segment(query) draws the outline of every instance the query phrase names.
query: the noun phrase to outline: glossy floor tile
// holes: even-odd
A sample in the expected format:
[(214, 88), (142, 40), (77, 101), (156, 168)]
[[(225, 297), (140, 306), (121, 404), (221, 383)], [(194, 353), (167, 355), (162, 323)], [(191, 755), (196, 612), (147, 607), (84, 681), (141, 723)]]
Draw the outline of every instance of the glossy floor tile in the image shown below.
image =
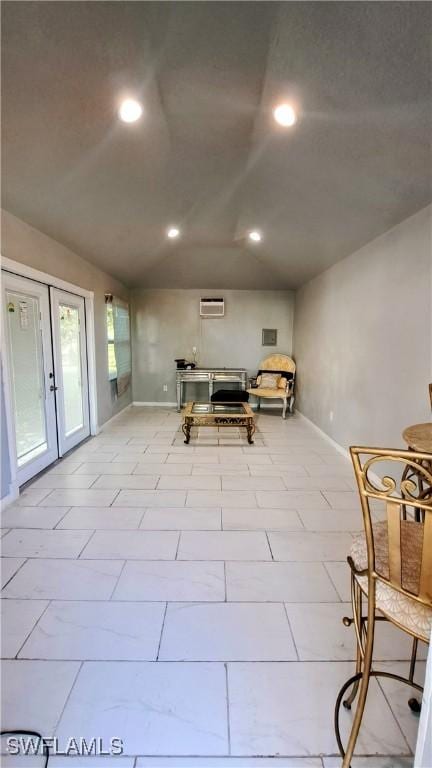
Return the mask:
[(89, 507), (72, 507), (61, 519), (57, 525), (57, 529), (100, 530), (107, 530), (138, 529), (141, 521), (144, 515), (145, 509), (111, 507), (97, 508)]
[[(163, 507), (170, 506), (168, 507), (184, 506), (187, 494), (183, 491), (143, 490), (121, 490), (116, 497), (114, 504), (115, 506), (148, 507), (159, 506)], [(199, 503), (193, 506), (200, 506)], [(103, 491), (98, 492), (103, 494)]]
[(34, 482), (34, 488), (53, 489), (87, 489), (94, 484), (98, 478), (98, 474), (94, 473), (90, 475), (64, 474), (51, 474), (48, 472)]
[(176, 755), (222, 755), (228, 753), (228, 734), (226, 692), (226, 672), (223, 664), (109, 662), (86, 662), (81, 669), (58, 726), (57, 733), (60, 740), (69, 738), (71, 733), (77, 733), (88, 738), (96, 733), (108, 739), (114, 734), (121, 736), (126, 754), (142, 754), (161, 755), (175, 748)]
[(45, 558), (69, 558), (74, 559), (78, 557), (89, 540), (92, 534), (88, 531), (71, 531), (23, 529), (19, 530), (11, 530), (2, 540), (2, 554), (7, 557), (19, 556)]
[(179, 537), (179, 533), (175, 531), (130, 531), (116, 530), (105, 531), (97, 530), (81, 554), (81, 558), (100, 558), (105, 560), (116, 559), (170, 560), (175, 559)]
[(158, 483), (158, 476), (154, 474), (150, 475), (113, 475), (110, 474), (106, 475), (100, 475), (93, 484), (92, 488), (96, 489), (115, 489), (118, 491), (123, 489), (144, 490), (151, 490), (155, 489)]
[[(379, 685), (385, 696), (401, 729), (412, 751), (415, 751), (419, 719), (419, 715), (412, 712), (408, 705), (408, 699), (412, 697), (416, 698), (421, 702), (421, 695), (418, 691), (411, 689), (406, 685), (397, 681), (387, 678), (378, 678)], [(381, 662), (377, 667), (382, 670), (395, 673), (407, 677), (410, 665), (406, 662)], [(420, 683), (424, 680), (425, 668), (425, 662), (417, 661), (415, 680)]]
[(1, 646), (2, 658), (12, 658), (16, 656), (37, 622), (40, 618), (48, 606), (48, 601), (38, 600), (25, 600), (3, 599), (0, 606)]
[(224, 530), (263, 530), (267, 531), (276, 530), (292, 531), (297, 530), (304, 530), (301, 520), (297, 512), (292, 510), (245, 508), (222, 508), (222, 526)]
[(334, 531), (335, 533), (346, 532), (356, 532), (362, 530), (362, 518), (360, 510), (318, 510), (314, 509), (306, 510), (299, 510), (299, 515), (306, 530), (315, 531)]
[[(300, 660), (310, 661), (339, 660), (354, 660), (356, 649), (354, 633), (351, 627), (346, 627), (341, 623), (344, 617), (352, 617), (352, 610), (351, 603), (333, 603), (298, 604), (286, 604), (286, 609), (296, 647)], [(406, 660), (411, 658), (412, 642), (409, 636), (386, 622), (376, 622), (375, 634), (374, 659), (381, 660)], [(419, 643), (418, 658), (425, 658), (427, 651), (425, 644)], [(347, 630), (342, 633), (341, 628)]]
[(222, 476), (222, 490), (226, 491), (235, 490), (246, 491), (250, 490), (257, 491), (268, 491), (283, 490), (285, 489), (285, 485), (281, 477), (246, 477)]
[[(338, 690), (351, 673), (352, 664), (329, 662), (324, 663), (293, 662), (277, 664), (228, 664), (228, 682), (230, 694), (230, 724), (232, 755), (252, 755), (289, 754), (307, 755), (336, 753), (337, 749), (332, 723), (333, 709)], [(364, 718), (364, 724), (359, 737), (359, 753), (366, 750), (370, 753), (408, 755), (410, 751), (400, 728), (377, 683), (372, 681)], [(342, 714), (342, 725), (345, 737), (353, 715), (345, 710)]]
[(25, 563), (8, 583), (3, 591), (3, 596), (27, 599), (57, 599), (86, 600), (109, 599), (115, 587), (124, 563), (120, 560), (84, 560), (29, 559)]
[[(1, 689), (4, 727), (31, 727), (48, 736), (58, 733), (60, 745), (73, 737), (122, 738), (125, 752), (122, 758), (51, 757), (50, 768), (218, 768), (336, 768), (339, 764), (333, 730), (333, 708), (338, 688), (354, 671), (354, 629), (343, 625), (342, 618), (350, 613), (350, 575), (347, 561), (353, 533), (363, 527), (351, 465), (297, 415), (283, 421), (278, 410), (257, 413), (256, 442), (250, 447), (239, 429), (197, 429), (189, 446), (184, 444), (180, 416), (173, 408), (130, 407), (27, 487), (1, 515), (2, 637), (3, 673)], [(397, 683), (373, 680), (353, 768), (412, 768), (418, 721), (405, 704), (410, 694)], [(404, 669), (410, 654), (410, 641), (396, 629), (379, 623), (376, 632), (376, 657), (381, 668)], [(30, 756), (18, 768), (40, 768)], [(352, 714), (342, 712), (345, 737)], [(424, 662), (418, 662), (418, 677), (424, 675)], [(16, 765), (11, 757), (4, 757), (5, 767)]]
[(284, 602), (314, 602), (318, 600), (324, 602), (333, 602), (337, 597), (336, 591), (322, 563), (284, 562), (256, 562), (252, 563), (242, 562), (228, 562), (226, 565), (227, 595), (229, 601)]
[(2, 662), (2, 682), (1, 693), (2, 715), (2, 726), (4, 730), (22, 727), (38, 731), (43, 734), (52, 737), (81, 665), (77, 662), (39, 661), (14, 660)]
[(254, 493), (249, 491), (200, 491), (192, 490), (187, 493), (186, 506), (212, 506), (221, 507), (225, 506), (245, 507), (256, 506), (256, 498)]
[[(400, 756), (394, 756), (390, 757), (386, 756), (376, 756), (372, 757), (354, 757), (351, 764), (353, 768), (412, 768), (413, 764), (413, 758), (409, 758)], [(323, 768), (340, 768), (341, 764), (340, 758), (334, 757), (323, 757)]]
[(181, 533), (178, 554), (178, 560), (223, 560), (227, 561), (238, 560), (250, 560), (254, 561), (271, 560), (271, 554), (265, 532), (235, 531), (211, 531), (207, 532), (195, 531), (185, 531)]
[(259, 491), (256, 495), (258, 506), (287, 509), (292, 509), (300, 511), (309, 510), (325, 510), (329, 509), (329, 505), (323, 495), (318, 491), (301, 491), (288, 490), (284, 491)]
[(322, 763), (320, 758), (285, 758), (273, 757), (269, 758), (211, 757), (204, 757), (173, 758), (169, 757), (156, 758), (141, 757), (137, 759), (136, 768), (322, 768)]
[(326, 562), (324, 566), (339, 596), (342, 601), (349, 601), (351, 598), (351, 576), (346, 562)]
[(48, 508), (29, 506), (10, 506), (3, 511), (1, 517), (1, 522), (3, 527), (20, 528), (39, 528), (50, 529), (56, 527), (68, 511), (69, 507)]
[(141, 529), (154, 530), (221, 530), (221, 511), (217, 508), (192, 508), (178, 507), (176, 508), (151, 508), (146, 510), (143, 516), (140, 527)]
[(163, 603), (103, 602), (85, 601), (81, 602), (69, 601), (62, 602), (54, 601), (49, 606), (21, 649), (19, 658), (33, 659), (86, 660), (155, 660), (157, 656), (165, 610)]
[(39, 504), (45, 498), (50, 494), (50, 490), (46, 489), (36, 488), (33, 485), (24, 489), (11, 507), (20, 506), (35, 506)]
[(352, 538), (348, 533), (326, 532), (318, 533), (314, 532), (294, 531), (289, 533), (269, 531), (268, 537), (274, 560), (279, 561), (333, 561), (338, 560), (345, 561), (352, 544)]
[(0, 567), (1, 583), (2, 589), (25, 562), (25, 558), (6, 557), (2, 556), (0, 560)]
[(161, 660), (185, 660), (206, 661), (210, 660), (233, 661), (292, 660), (297, 658), (286, 614), (282, 605), (276, 604), (221, 603), (200, 605), (195, 603), (183, 603), (176, 605), (169, 605), (165, 619), (164, 631), (159, 656)]
[(112, 599), (127, 600), (150, 600), (176, 602), (181, 601), (223, 601), (225, 597), (225, 581), (224, 562), (150, 562), (131, 561), (126, 563), (119, 579)]
[(139, 461), (135, 466), (132, 474), (144, 475), (155, 474), (160, 477), (167, 476), (190, 476), (192, 473), (192, 463), (187, 464), (177, 463), (173, 464), (163, 463), (150, 463), (152, 462), (142, 463)]
[(124, 475), (132, 473), (137, 465), (137, 462), (131, 461), (119, 462), (83, 462), (76, 470), (74, 474), (75, 476), (80, 475)]
[(110, 506), (118, 494), (118, 490), (114, 490), (74, 489), (70, 488), (68, 489), (57, 489), (50, 492), (44, 499), (44, 506), (62, 506)]

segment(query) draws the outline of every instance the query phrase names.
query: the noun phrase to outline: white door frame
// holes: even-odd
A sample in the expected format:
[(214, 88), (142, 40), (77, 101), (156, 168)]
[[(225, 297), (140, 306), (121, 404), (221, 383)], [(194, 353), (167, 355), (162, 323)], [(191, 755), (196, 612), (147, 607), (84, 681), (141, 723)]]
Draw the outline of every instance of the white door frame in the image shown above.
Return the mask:
[[(86, 331), (90, 418), (90, 434), (95, 435), (99, 433), (97, 407), (96, 368), (95, 351), (95, 326), (94, 303), (94, 292), (87, 290), (49, 274), (20, 263), (6, 257), (1, 257), (1, 269), (21, 277), (26, 277), (49, 286), (55, 287), (85, 298), (86, 318)], [(2, 501), (2, 506), (6, 506), (18, 497), (19, 491), (17, 480), (17, 468), (15, 434), (12, 398), (10, 387), (9, 367), (5, 350), (5, 344), (1, 344), (1, 362), (3, 370), (6, 419), (9, 451), (10, 475), (11, 475), (9, 493)]]

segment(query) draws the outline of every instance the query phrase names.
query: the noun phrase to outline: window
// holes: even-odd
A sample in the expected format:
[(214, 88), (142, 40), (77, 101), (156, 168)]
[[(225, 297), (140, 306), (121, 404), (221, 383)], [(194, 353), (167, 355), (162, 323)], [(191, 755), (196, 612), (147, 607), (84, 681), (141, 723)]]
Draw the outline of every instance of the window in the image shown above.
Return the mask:
[(113, 380), (117, 379), (117, 370), (115, 354), (114, 343), (114, 329), (113, 312), (113, 308), (112, 304), (107, 304), (106, 308), (107, 316), (107, 329), (108, 351), (108, 361), (109, 379)]
[(130, 384), (131, 372), (130, 318), (128, 305), (115, 297), (108, 296), (106, 305), (108, 362), (109, 380), (116, 381), (117, 387), (117, 393), (120, 394), (126, 390)]

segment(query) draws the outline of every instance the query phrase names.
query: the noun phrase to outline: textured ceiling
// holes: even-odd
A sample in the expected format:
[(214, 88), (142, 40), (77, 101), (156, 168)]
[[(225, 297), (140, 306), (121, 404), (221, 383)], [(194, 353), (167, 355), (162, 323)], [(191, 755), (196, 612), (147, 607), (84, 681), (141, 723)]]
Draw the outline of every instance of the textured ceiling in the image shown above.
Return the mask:
[[(423, 207), (431, 201), (431, 69), (430, 48), (432, 4), (424, 2), (15, 2), (3, 2), (3, 207), (65, 244), (130, 285), (167, 287), (270, 288), (295, 287)], [(145, 117), (133, 126), (119, 123), (115, 111), (124, 95), (138, 96), (144, 104)], [(271, 109), (283, 98), (295, 103), (301, 116), (295, 128), (283, 131), (272, 122)], [(180, 242), (167, 242), (164, 233), (170, 223), (178, 223), (185, 232)], [(246, 245), (244, 234), (250, 228), (261, 228), (265, 238), (259, 246)]]

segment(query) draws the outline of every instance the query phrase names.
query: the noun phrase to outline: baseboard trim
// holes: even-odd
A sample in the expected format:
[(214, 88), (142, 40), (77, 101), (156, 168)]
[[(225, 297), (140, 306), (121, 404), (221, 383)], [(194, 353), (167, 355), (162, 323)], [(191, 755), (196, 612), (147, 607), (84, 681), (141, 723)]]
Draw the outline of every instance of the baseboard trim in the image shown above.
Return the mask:
[[(134, 401), (130, 404), (133, 406), (150, 407), (177, 407), (177, 402), (164, 402)], [(265, 405), (261, 404), (261, 410), (270, 409), (279, 409), (282, 413), (282, 405), (278, 404), (271, 404), (269, 403)], [(249, 403), (249, 404), (253, 410), (258, 410), (257, 405)], [(185, 403), (181, 406), (184, 407)]]
[(156, 402), (144, 401), (134, 401), (130, 404), (133, 406), (139, 406), (144, 407), (142, 406), (153, 407), (177, 407), (177, 403), (175, 402), (162, 402), (160, 401)]
[[(296, 412), (300, 418), (307, 422), (318, 434), (336, 450), (351, 464), (352, 464), (350, 452), (334, 440), (326, 433), (320, 428), (312, 421), (298, 410)], [(380, 477), (375, 473), (369, 470), (368, 475), (378, 486), (381, 482)]]
[(19, 498), (19, 486), (9, 485), (9, 492), (6, 496), (1, 499), (1, 509), (4, 510)]
[(305, 421), (324, 439), (336, 450), (346, 459), (351, 463), (351, 459), (349, 451), (339, 444), (319, 427), (311, 420), (307, 417), (300, 411), (296, 408), (296, 413), (299, 417)]

